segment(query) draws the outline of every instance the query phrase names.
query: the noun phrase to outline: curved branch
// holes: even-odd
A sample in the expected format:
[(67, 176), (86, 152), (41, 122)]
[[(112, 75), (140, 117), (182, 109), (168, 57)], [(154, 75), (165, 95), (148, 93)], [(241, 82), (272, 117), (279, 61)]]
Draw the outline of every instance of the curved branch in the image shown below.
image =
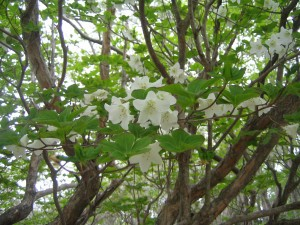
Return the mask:
[(57, 86), (57, 91), (58, 93), (65, 79), (67, 67), (68, 57), (68, 49), (65, 42), (64, 35), (62, 29), (63, 11), (63, 0), (59, 0), (58, 3), (58, 23), (57, 28), (59, 35), (61, 46), (63, 54), (63, 61), (62, 72), (60, 80)]
[[(43, 190), (36, 193), (35, 200), (35, 201), (41, 198), (47, 196), (45, 195), (53, 194), (54, 189), (53, 188), (49, 188), (44, 190)], [(57, 187), (57, 192), (73, 188), (77, 187), (78, 184), (76, 183), (72, 183), (68, 184), (63, 184)]]
[(294, 210), (300, 209), (300, 201), (293, 203), (266, 210), (264, 210), (248, 214), (249, 215), (240, 215), (236, 216), (221, 224), (219, 225), (229, 225), (236, 224), (240, 222), (244, 222), (253, 220), (258, 218), (270, 216), (275, 214), (289, 211)]
[(48, 152), (47, 151), (43, 151), (43, 156), (45, 161), (47, 165), (50, 170), (51, 177), (53, 184), (53, 197), (54, 203), (59, 214), (62, 224), (65, 225), (66, 223), (64, 218), (63, 215), (61, 207), (59, 203), (57, 194), (58, 192), (58, 183), (56, 177), (57, 172), (54, 168), (50, 161), (48, 156)]
[(195, 43), (196, 49), (200, 58), (200, 61), (203, 66), (204, 66), (206, 71), (210, 71), (211, 70), (210, 66), (211, 67), (204, 54), (202, 47), (200, 43), (199, 34), (200, 30), (197, 28), (196, 27), (194, 15), (193, 9), (198, 3), (198, 1), (197, 1), (194, 3), (193, 4), (194, 0), (189, 0), (188, 3), (189, 10), (190, 16), (191, 26), (193, 34), (194, 41)]
[(140, 0), (139, 3), (139, 10), (141, 25), (143, 32), (148, 51), (154, 63), (161, 74), (167, 81), (167, 83), (171, 84), (172, 82), (172, 80), (167, 72), (165, 67), (164, 66), (160, 61), (157, 56), (154, 49), (153, 48), (150, 36), (150, 34), (147, 27), (147, 22), (148, 24), (145, 14), (145, 2), (144, 0)]
[(33, 204), (35, 200), (36, 192), (35, 185), (37, 181), (38, 175), (38, 168), (42, 158), (41, 157), (36, 155), (37, 154), (32, 154), (29, 167), (29, 170), (27, 174), (26, 185), (25, 194), (23, 199), (20, 204), (11, 208), (7, 210), (2, 214), (0, 216), (0, 224), (13, 224), (18, 222), (24, 219), (30, 214), (33, 209)]
[[(65, 21), (73, 27), (82, 38), (94, 43), (101, 45), (103, 45), (103, 41), (96, 39), (90, 37), (84, 33), (69, 19), (63, 15), (63, 17), (62, 17), (64, 21)], [(110, 46), (111, 50), (115, 51), (118, 54), (123, 56), (123, 51), (113, 46)], [(129, 58), (128, 54), (127, 56), (126, 54), (126, 58)]]
[[(46, 88), (46, 89), (54, 87), (54, 83), (52, 79), (51, 80), (51, 75), (49, 70), (42, 55), (40, 47), (41, 40), (38, 25), (38, 17), (39, 13), (38, 4), (37, 0), (30, 0), (25, 11), (21, 16), (21, 22), (22, 28), (23, 38), (25, 45), (25, 47), (31, 67), (32, 71), (35, 75), (38, 81), (41, 88)], [(34, 24), (35, 29), (28, 29), (29, 26), (33, 26), (30, 24)]]
[[(274, 133), (271, 137), (269, 142), (266, 144), (260, 144), (257, 148), (252, 158), (251, 158), (240, 172), (234, 181), (224, 189), (221, 192), (217, 198), (211, 204), (209, 209), (203, 208), (197, 213), (193, 219), (194, 223), (193, 224), (209, 224), (219, 215), (247, 184), (251, 181), (253, 177), (259, 169), (260, 167), (266, 159), (273, 148), (278, 142), (279, 138), (280, 137), (278, 133)], [(201, 221), (201, 223), (196, 222)]]

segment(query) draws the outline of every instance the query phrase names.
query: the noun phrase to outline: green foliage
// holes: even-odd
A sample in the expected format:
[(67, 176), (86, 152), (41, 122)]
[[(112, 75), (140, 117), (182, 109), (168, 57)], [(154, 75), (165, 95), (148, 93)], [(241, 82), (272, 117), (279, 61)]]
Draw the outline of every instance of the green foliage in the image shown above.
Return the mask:
[(229, 90), (224, 90), (223, 94), (226, 98), (231, 103), (236, 107), (237, 106), (241, 103), (249, 99), (254, 98), (259, 96), (259, 92), (257, 89), (253, 88), (244, 88), (237, 85), (231, 85), (230, 87), (229, 85)]
[(196, 149), (200, 148), (201, 145), (204, 141), (204, 137), (201, 135), (191, 135), (185, 132), (184, 130), (179, 129), (172, 132), (171, 135), (164, 135), (160, 136), (157, 138), (161, 146), (166, 150), (172, 152), (177, 152), (177, 153), (186, 151), (187, 150)]
[[(297, 159), (299, 151), (299, 140), (290, 138), (279, 126), (284, 123), (295, 124), (300, 123), (300, 111), (279, 115), (278, 104), (283, 97), (295, 96), (300, 97), (299, 72), (299, 32), (292, 32), (293, 41), (286, 52), (280, 52), (278, 48), (288, 46), (283, 43), (277, 43), (278, 58), (272, 56), (268, 41), (284, 27), (296, 29), (299, 10), (296, 6), (289, 12), (291, 1), (273, 0), (279, 7), (267, 8), (265, 0), (217, 1), (199, 1), (190, 13), (188, 3), (198, 1), (145, 1), (145, 16), (149, 37), (145, 38), (140, 25), (140, 1), (135, 1), (135, 5), (123, 0), (93, 1), (63, 1), (63, 37), (58, 31), (58, 10), (60, 1), (39, 1), (39, 22), (30, 21), (25, 25), (20, 23), (27, 6), (26, 1), (11, 1), (5, 0), (0, 3), (0, 194), (0, 213), (20, 202), (24, 196), (31, 150), (24, 148), (27, 159), (16, 159), (13, 153), (7, 149), (7, 145), (20, 145), (20, 138), (27, 134), (30, 143), (45, 138), (59, 139), (60, 143), (46, 146), (49, 156), (56, 156), (57, 162), (52, 161), (59, 185), (74, 181), (81, 182), (86, 171), (82, 170), (84, 164), (91, 163), (98, 169), (101, 187), (97, 196), (86, 206), (91, 210), (99, 197), (103, 197), (87, 223), (112, 224), (155, 224), (158, 216), (165, 202), (177, 205), (182, 193), (173, 192), (181, 184), (201, 189), (208, 176), (217, 172), (209, 192), (197, 190), (197, 194), (203, 193), (192, 205), (193, 213), (206, 212), (204, 201), (210, 198), (211, 211), (226, 194), (225, 189), (239, 177), (235, 173), (247, 173), (244, 168), (256, 154), (258, 144), (268, 145), (273, 134), (281, 134), (281, 138), (268, 157), (251, 179), (233, 200), (223, 199), (231, 205), (214, 223), (219, 224), (234, 215), (259, 211), (264, 203), (261, 197), (266, 194), (271, 206), (278, 197), (278, 181), (283, 191), (290, 173), (291, 160)], [(135, 99), (144, 100), (150, 91), (166, 91), (176, 98), (176, 103), (170, 103), (169, 116), (155, 115), (161, 124), (155, 126), (149, 118), (144, 124), (139, 124), (141, 112), (132, 105)], [(33, 214), (17, 224), (50, 224), (58, 214), (51, 194), (35, 201)], [(128, 159), (132, 156), (149, 152), (149, 145), (157, 141), (162, 149), (157, 157), (162, 157), (162, 165), (150, 167), (146, 173), (140, 172), (138, 165), (134, 170)], [(116, 112), (121, 106), (107, 112), (104, 104), (113, 104), (113, 96), (121, 98), (121, 104), (129, 104), (128, 110), (131, 116), (127, 131), (112, 119), (124, 118), (125, 111)], [(36, 187), (38, 191), (53, 187), (49, 169), (44, 161), (39, 166), (38, 180)], [(148, 76), (152, 85), (164, 74), (162, 86), (130, 91), (136, 77)], [(36, 76), (40, 68), (49, 69), (55, 84), (53, 88), (42, 88)], [(41, 40), (40, 51), (33, 52), (27, 44), (26, 33), (39, 32)], [(259, 97), (266, 102), (261, 111), (257, 112), (258, 106), (239, 108), (244, 101)], [(100, 89), (108, 91), (108, 98), (86, 101), (86, 93), (93, 93)], [(73, 190), (58, 192), (58, 199), (63, 209), (74, 194)], [(185, 168), (180, 168), (179, 155), (188, 151), (191, 155)], [(109, 79), (102, 80), (99, 63), (108, 63)], [(268, 49), (265, 54), (257, 55), (259, 48), (250, 54), (258, 40)], [(167, 75), (173, 80), (182, 72), (186, 78), (179, 82), (167, 83)], [(129, 63), (131, 56), (140, 56), (141, 67)], [(266, 106), (272, 106), (272, 120), (265, 128), (263, 123), (269, 119)], [(257, 193), (253, 208), (247, 205), (250, 201), (249, 193)], [(184, 71), (171, 71), (171, 67), (179, 62)], [(67, 58), (64, 62), (62, 37), (68, 50)], [(230, 174), (217, 170), (222, 166), (231, 169)], [(190, 177), (182, 180), (182, 169), (189, 172)], [(216, 15), (221, 6), (226, 11), (224, 15)], [(267, 223), (267, 219), (254, 220), (255, 224)], [(105, 46), (105, 36), (109, 34), (110, 46)], [(62, 74), (63, 62), (67, 64), (67, 74)], [(162, 122), (172, 126), (169, 130), (163, 130)], [(103, 54), (104, 47), (110, 47), (110, 54)], [(240, 138), (248, 138), (252, 141), (240, 143)], [(146, 112), (156, 111), (149, 104)], [(39, 60), (46, 63), (34, 67)], [(121, 181), (114, 191), (114, 184)], [(286, 214), (288, 218), (293, 218), (293, 214)], [(210, 165), (211, 172), (204, 170)], [(300, 108), (294, 104), (291, 109)], [(209, 117), (206, 110), (212, 110)], [(244, 145), (248, 147), (241, 152)], [(276, 36), (275, 41), (282, 39)], [(253, 121), (261, 122), (253, 125)]]
[(20, 138), (17, 133), (10, 129), (0, 129), (0, 147), (2, 148), (4, 146), (15, 144), (17, 144)]
[(132, 134), (128, 133), (125, 133), (114, 136), (111, 141), (105, 140), (100, 144), (100, 147), (101, 151), (109, 153), (109, 154), (113, 159), (117, 159), (122, 160), (127, 159), (129, 156), (139, 154), (149, 150), (148, 147), (150, 143), (151, 145), (151, 138), (147, 137), (137, 138)]

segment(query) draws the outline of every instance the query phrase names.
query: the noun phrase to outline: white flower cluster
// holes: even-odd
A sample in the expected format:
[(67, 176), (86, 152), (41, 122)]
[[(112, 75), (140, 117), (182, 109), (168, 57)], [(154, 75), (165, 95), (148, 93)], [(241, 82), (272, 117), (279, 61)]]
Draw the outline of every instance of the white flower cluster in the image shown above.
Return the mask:
[(163, 162), (161, 156), (160, 157), (159, 152), (161, 149), (158, 142), (156, 142), (154, 143), (149, 145), (150, 151), (140, 154), (132, 156), (129, 158), (129, 162), (132, 164), (138, 163), (140, 167), (142, 172), (147, 172), (152, 163), (159, 164), (163, 164)]
[(130, 55), (130, 60), (128, 62), (129, 65), (132, 69), (140, 74), (146, 74), (147, 70), (144, 67), (143, 63), (141, 61), (140, 57), (137, 55), (132, 55), (131, 57)]
[(94, 116), (98, 117), (97, 109), (96, 111), (97, 106), (93, 105), (92, 106), (93, 100), (101, 101), (107, 99), (108, 93), (108, 92), (102, 89), (100, 89), (90, 94), (84, 94), (84, 101), (80, 103), (82, 107), (87, 107), (85, 111), (80, 115), (83, 116)]
[(261, 42), (261, 40), (257, 40), (256, 42), (250, 42), (251, 47), (250, 54), (254, 54), (258, 56), (259, 57), (263, 56), (264, 57), (269, 57), (273, 58), (274, 54), (278, 54), (280, 58), (286, 54), (293, 46), (293, 42), (292, 31), (290, 28), (289, 30), (284, 28), (285, 27), (281, 27), (280, 32), (275, 34), (272, 34), (271, 38), (264, 43), (268, 46), (268, 48), (264, 46)]
[[(178, 127), (177, 118), (178, 112), (170, 110), (170, 106), (176, 104), (176, 99), (172, 95), (167, 92), (159, 91), (156, 93), (153, 91), (149, 91), (145, 99), (134, 99), (132, 102), (135, 109), (139, 111), (138, 123), (143, 127), (147, 127), (151, 124), (156, 126), (160, 126), (164, 131), (168, 131), (172, 128)], [(129, 109), (130, 105), (128, 100), (132, 99), (131, 93), (135, 90), (141, 89), (145, 90), (151, 87), (162, 87), (162, 81), (160, 78), (158, 81), (151, 83), (148, 78), (149, 77), (145, 76), (136, 78), (132, 84), (127, 97), (123, 99), (115, 97), (112, 97), (111, 105), (105, 104), (104, 107), (108, 111), (109, 115), (108, 119), (114, 124), (120, 124), (123, 129), (128, 130), (128, 125), (134, 118), (134, 116), (130, 114), (130, 110)]]
[(174, 79), (174, 83), (184, 83), (187, 77), (186, 76), (184, 72), (180, 67), (179, 63), (177, 62), (176, 64), (171, 67), (169, 72), (171, 77), (175, 78)]
[(138, 121), (142, 127), (147, 127), (150, 123), (157, 126), (160, 125), (163, 130), (167, 131), (172, 128), (178, 126), (177, 122), (177, 118), (178, 112), (170, 110), (170, 106), (176, 104), (176, 99), (170, 93), (160, 91), (156, 93), (152, 91), (149, 91), (145, 100), (135, 99), (133, 102), (133, 106), (140, 112), (139, 116)]
[(33, 151), (36, 155), (40, 155), (41, 154), (43, 150), (50, 150), (54, 149), (55, 146), (60, 143), (60, 140), (55, 138), (43, 138), (36, 140), (33, 141), (29, 143), (30, 140), (29, 139), (27, 134), (20, 139), (19, 144), (20, 145), (10, 145), (6, 146), (7, 149), (12, 152), (17, 159), (21, 157), (21, 158), (26, 159), (26, 149), (29, 149)]
[[(177, 61), (171, 68), (170, 66), (169, 72), (171, 77), (174, 78), (174, 83), (184, 83), (187, 78), (187, 77), (184, 72), (180, 67), (179, 63)], [(139, 56), (130, 56), (130, 60), (128, 62), (129, 66), (135, 71), (136, 71), (140, 74), (144, 74), (143, 75), (147, 73), (147, 71), (144, 67), (143, 63), (141, 61)], [(146, 76), (145, 76), (141, 78), (136, 78), (135, 83), (136, 86), (134, 88), (136, 89), (132, 89), (133, 87), (131, 88), (132, 90), (139, 89), (144, 89), (149, 88), (152, 86), (145, 87), (145, 85), (149, 85), (149, 78)], [(161, 84), (162, 83), (162, 79), (161, 79), (157, 81), (157, 84)], [(156, 82), (155, 84), (152, 85), (156, 85)]]
[[(218, 116), (222, 116), (226, 114), (228, 112), (233, 112), (233, 114), (236, 114), (236, 110), (233, 111), (233, 105), (229, 104), (217, 104), (215, 103), (216, 99), (214, 94), (212, 93), (207, 97), (209, 98), (205, 99), (199, 98), (198, 101), (199, 105), (198, 110), (203, 110), (205, 114), (205, 118), (212, 118), (214, 115), (218, 117)], [(257, 106), (259, 116), (270, 111), (271, 107), (267, 107), (266, 102), (267, 104), (266, 100), (260, 97), (256, 97), (245, 101), (238, 105), (236, 108), (247, 108), (251, 111), (255, 111)]]
[(198, 101), (199, 105), (198, 110), (203, 110), (206, 118), (211, 118), (215, 115), (217, 116), (221, 116), (225, 114), (229, 111), (229, 112), (233, 110), (233, 106), (230, 104), (217, 104), (215, 103), (216, 99), (215, 95), (212, 93), (207, 97), (209, 98), (205, 99), (199, 98)]

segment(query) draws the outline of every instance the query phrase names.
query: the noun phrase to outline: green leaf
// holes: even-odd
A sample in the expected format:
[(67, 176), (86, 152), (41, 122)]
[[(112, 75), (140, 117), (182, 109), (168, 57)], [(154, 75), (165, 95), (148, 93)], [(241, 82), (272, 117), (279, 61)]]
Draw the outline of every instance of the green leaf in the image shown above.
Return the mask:
[(85, 133), (91, 130), (97, 130), (99, 127), (99, 122), (97, 118), (90, 117), (86, 116), (84, 116), (74, 121), (73, 130), (78, 133), (83, 134), (81, 133)]
[(65, 96), (68, 98), (81, 98), (83, 96), (84, 92), (81, 88), (79, 88), (77, 84), (72, 84), (74, 85), (70, 85), (65, 92)]
[(270, 83), (268, 83), (264, 85), (262, 84), (260, 85), (260, 89), (266, 93), (270, 99), (273, 99), (277, 97), (279, 93), (282, 89), (282, 84), (279, 83), (275, 85)]
[(215, 154), (214, 151), (205, 151), (201, 149), (199, 149), (198, 152), (199, 158), (203, 160), (209, 161), (212, 160)]
[(229, 90), (225, 90), (224, 89), (223, 94), (235, 107), (237, 106), (241, 103), (249, 99), (254, 98), (259, 96), (259, 92), (256, 89), (252, 88), (243, 88), (237, 85), (233, 85), (229, 87)]
[(183, 130), (179, 129), (172, 132), (171, 135), (166, 135), (160, 136), (157, 138), (161, 146), (162, 147), (166, 150), (172, 152), (183, 152), (187, 150), (192, 149), (199, 148), (200, 146), (204, 141), (204, 137), (201, 135), (191, 135), (187, 133)]
[(139, 124), (135, 123), (130, 123), (129, 126), (129, 131), (137, 138), (139, 138), (147, 136), (152, 136), (156, 135), (158, 128), (158, 126), (149, 126), (147, 129), (140, 126)]
[(99, 155), (100, 151), (100, 147), (87, 146), (89, 147), (79, 145), (75, 145), (74, 148), (75, 152), (75, 156), (73, 157), (62, 158), (65, 159), (67, 161), (71, 161), (75, 162), (78, 161), (84, 164), (86, 161), (96, 159)]
[(286, 88), (286, 94), (290, 94), (300, 96), (300, 84), (298, 81), (297, 83), (293, 83), (289, 84)]
[(150, 90), (139, 89), (137, 90), (132, 91), (131, 96), (137, 99), (145, 99), (149, 91)]
[(292, 114), (283, 115), (284, 119), (289, 122), (294, 123), (300, 123), (300, 112), (296, 112)]
[(188, 92), (193, 93), (193, 94), (198, 96), (204, 93), (205, 92), (219, 80), (219, 78), (213, 78), (209, 79), (199, 79), (193, 80), (193, 81), (189, 83), (187, 88)]
[(54, 111), (50, 110), (44, 110), (40, 111), (37, 111), (37, 112), (34, 119), (32, 120), (40, 124), (46, 124), (58, 127), (60, 126), (59, 123), (59, 118), (58, 114)]
[(114, 137), (112, 142), (105, 140), (100, 144), (100, 147), (103, 152), (106, 152), (110, 154), (112, 158), (123, 160), (127, 159), (129, 156), (138, 154), (147, 151), (148, 149), (149, 144), (151, 144), (151, 138), (147, 137), (139, 138), (141, 139), (136, 139), (134, 135), (129, 133), (124, 133)]
[(177, 96), (177, 101), (182, 107), (186, 107), (194, 104), (195, 102), (195, 97), (194, 93), (188, 91), (180, 84), (170, 84), (172, 85), (167, 85), (160, 88), (159, 89), (159, 90), (168, 92), (172, 94)]
[(18, 134), (10, 129), (0, 129), (0, 147), (1, 147), (9, 145), (16, 144), (19, 142), (19, 138)]

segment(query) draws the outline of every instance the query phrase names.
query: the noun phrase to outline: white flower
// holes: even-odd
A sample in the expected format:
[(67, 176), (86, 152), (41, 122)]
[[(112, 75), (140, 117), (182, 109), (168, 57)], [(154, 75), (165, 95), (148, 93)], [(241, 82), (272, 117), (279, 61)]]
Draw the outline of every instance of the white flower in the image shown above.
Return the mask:
[(90, 94), (84, 94), (84, 103), (88, 105), (89, 104), (95, 99), (100, 101), (103, 100), (107, 99), (108, 94), (109, 93), (105, 90), (100, 89)]
[(241, 107), (244, 108), (248, 108), (252, 111), (255, 111), (256, 110), (256, 106), (260, 106), (266, 104), (266, 100), (260, 97), (256, 97), (256, 98), (249, 99), (245, 101), (240, 104), (239, 105), (237, 108)]
[(136, 77), (134, 81), (131, 85), (130, 91), (132, 92), (133, 90), (142, 89), (146, 90), (147, 89), (153, 87), (161, 87), (162, 85), (162, 78), (161, 78), (155, 82), (151, 83), (150, 84), (149, 78), (148, 76), (145, 76), (141, 77)]
[(67, 135), (66, 135), (68, 139), (72, 142), (76, 142), (76, 139), (81, 135), (77, 133), (78, 132), (72, 131)]
[(159, 125), (161, 120), (161, 114), (164, 112), (168, 111), (170, 104), (169, 102), (159, 99), (156, 94), (152, 91), (150, 91), (147, 95), (146, 99), (144, 100), (137, 99), (133, 101), (133, 105), (136, 109), (140, 111), (139, 120), (138, 118), (138, 123), (143, 124), (147, 121), (150, 120), (153, 125)]
[(217, 15), (217, 19), (226, 17), (227, 11), (227, 10), (226, 6), (222, 5), (221, 4), (217, 10), (214, 10)]
[(41, 154), (43, 150), (49, 150), (53, 149), (53, 145), (57, 145), (60, 141), (59, 139), (53, 138), (41, 138), (41, 140), (35, 140), (31, 143), (27, 145), (27, 147), (33, 150), (36, 155), (40, 155)]
[(224, 115), (228, 112), (231, 112), (233, 109), (233, 105), (229, 104), (215, 104), (215, 106), (213, 107), (215, 110), (215, 112), (216, 116), (220, 116)]
[(197, 100), (199, 104), (198, 110), (202, 110), (212, 105), (215, 100), (216, 99), (214, 94), (213, 93), (209, 94), (209, 95), (207, 99), (199, 98)]
[(87, 116), (91, 117), (94, 116), (99, 117), (98, 113), (96, 109), (97, 109), (97, 106), (88, 106), (83, 113), (79, 114), (82, 116)]
[(292, 33), (292, 29), (290, 29), (288, 30), (283, 27), (281, 27), (280, 31), (277, 35), (277, 37), (278, 39), (281, 44), (286, 46), (290, 45), (293, 41)]
[(233, 110), (233, 106), (229, 104), (213, 104), (212, 106), (204, 110), (205, 116), (205, 118), (212, 118), (214, 115), (219, 116), (225, 115), (228, 111), (232, 111)]
[(48, 131), (56, 131), (58, 128), (54, 126), (48, 125), (47, 128)]
[(122, 123), (120, 124), (123, 129), (128, 130), (128, 126), (129, 122), (133, 120), (134, 117), (131, 114), (130, 116), (129, 103), (130, 102), (122, 103), (120, 98), (117, 98), (113, 96), (111, 105), (105, 104), (104, 107), (109, 113), (109, 117), (108, 119), (114, 124)]
[(29, 139), (27, 134), (25, 134), (20, 140), (20, 144), (24, 147), (26, 147), (28, 143)]
[(177, 124), (178, 118), (178, 111), (171, 111), (169, 110), (163, 113), (162, 112), (161, 119), (161, 124), (160, 122), (161, 127), (164, 131), (168, 131), (172, 128), (177, 128), (178, 126), (178, 122)]
[(186, 75), (185, 75), (183, 70), (180, 67), (179, 63), (177, 62), (176, 64), (171, 67), (169, 72), (171, 77), (175, 78), (174, 79), (174, 83), (184, 83), (186, 79)]
[(252, 42), (251, 40), (250, 44), (251, 48), (250, 50), (250, 54), (255, 54), (259, 57), (268, 55), (268, 51), (266, 47), (263, 45), (262, 44), (260, 39), (255, 42)]
[(215, 115), (217, 116), (221, 116), (225, 114), (229, 111), (230, 113), (233, 109), (233, 105), (229, 104), (217, 104), (213, 102), (216, 100), (216, 99), (214, 94), (212, 93), (207, 97), (209, 98), (205, 99), (200, 98), (197, 100), (199, 104), (198, 110), (204, 110), (205, 116), (205, 118), (211, 118)]
[(266, 41), (266, 43), (269, 47), (269, 52), (271, 55), (272, 56), (273, 56), (275, 52), (276, 53), (278, 54), (280, 52), (284, 49), (276, 35), (277, 34), (273, 34), (270, 39)]
[(264, 105), (259, 105), (258, 108), (258, 115), (260, 116), (264, 114), (267, 114), (272, 108), (272, 106), (267, 107)]
[(141, 61), (139, 56), (137, 55), (135, 56), (130, 56), (130, 60), (128, 62), (129, 66), (134, 70), (141, 74), (145, 74), (146, 72), (146, 71)]
[(130, 33), (130, 31), (129, 30), (125, 30), (123, 31), (122, 32), (122, 33), (125, 38), (126, 39), (130, 40), (134, 40), (134, 39)]
[(17, 159), (21, 157), (24, 159), (26, 159), (26, 154), (25, 147), (27, 146), (29, 139), (27, 134), (25, 134), (19, 141), (21, 146), (15, 145), (10, 145), (6, 146), (7, 149), (12, 152)]
[(278, 9), (279, 3), (277, 3), (272, 0), (265, 0), (264, 3), (264, 8), (274, 10), (272, 11), (276, 11)]
[(287, 135), (294, 139), (297, 137), (297, 133), (299, 126), (299, 124), (291, 124), (293, 125), (288, 125), (284, 127), (283, 128)]
[(157, 96), (160, 100), (169, 102), (170, 105), (174, 105), (176, 102), (176, 98), (169, 93), (167, 92), (162, 91), (158, 91), (156, 95), (157, 95)]
[(132, 164), (139, 163), (140, 168), (142, 172), (147, 172), (152, 163), (158, 164), (162, 164), (163, 163), (162, 159), (159, 154), (159, 152), (161, 149), (158, 142), (156, 142), (154, 143), (149, 145), (150, 149), (150, 151), (148, 152), (136, 155), (129, 158), (129, 162)]
[(25, 148), (20, 146), (14, 145), (10, 145), (6, 146), (7, 149), (12, 152), (17, 159), (21, 157), (21, 158), (26, 159), (26, 155)]

